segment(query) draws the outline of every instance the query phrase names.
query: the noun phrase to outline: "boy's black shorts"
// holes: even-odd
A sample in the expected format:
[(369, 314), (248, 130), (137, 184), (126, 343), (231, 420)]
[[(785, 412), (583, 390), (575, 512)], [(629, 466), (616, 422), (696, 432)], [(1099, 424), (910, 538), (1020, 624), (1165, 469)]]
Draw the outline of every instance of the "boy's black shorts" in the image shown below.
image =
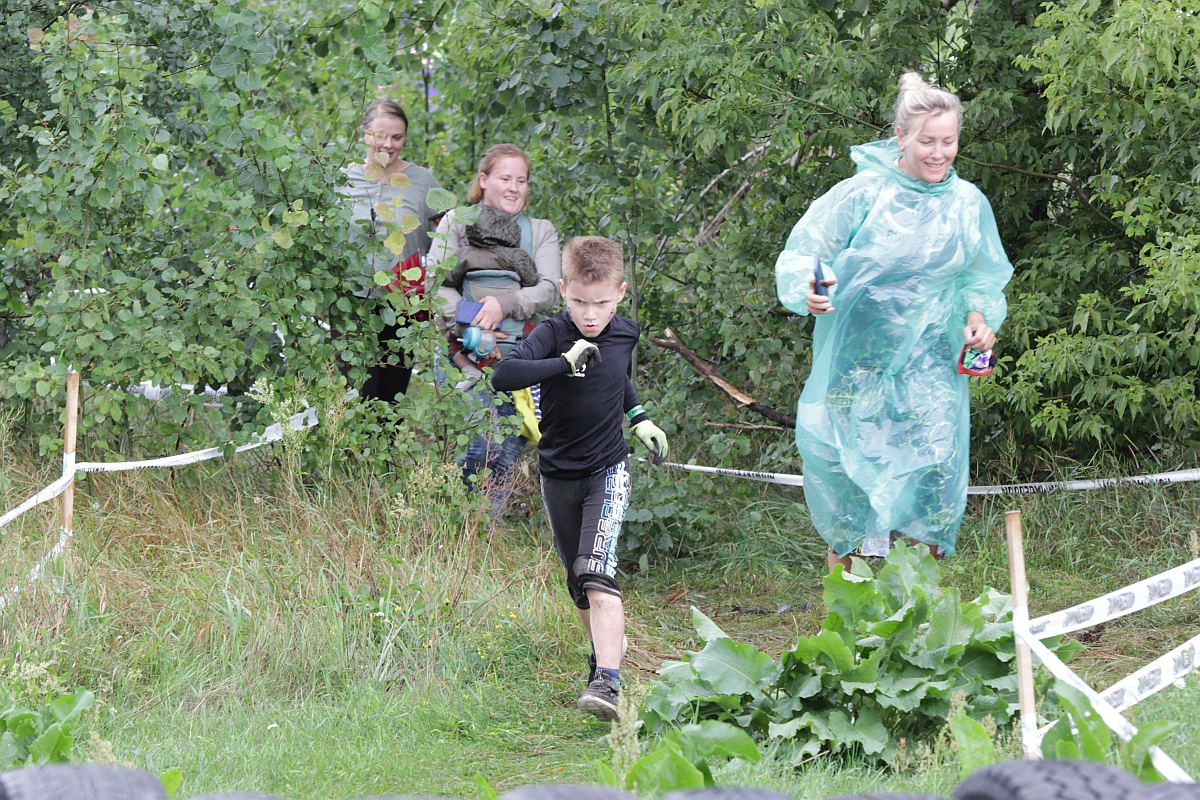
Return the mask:
[(624, 461), (585, 478), (572, 481), (541, 476), (542, 495), (553, 534), (555, 546), (566, 571), (568, 590), (577, 608), (586, 609), (590, 607), (586, 594), (586, 589), (594, 589), (620, 597), (620, 590), (615, 579), (617, 563), (617, 543), (630, 499), (630, 477), (628, 461)]

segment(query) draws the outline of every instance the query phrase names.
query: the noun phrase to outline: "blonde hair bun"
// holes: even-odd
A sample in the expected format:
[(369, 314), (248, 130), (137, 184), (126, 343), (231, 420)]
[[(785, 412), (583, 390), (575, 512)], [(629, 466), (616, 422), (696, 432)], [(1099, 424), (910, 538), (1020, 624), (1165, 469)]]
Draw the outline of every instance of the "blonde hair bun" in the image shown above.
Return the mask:
[(918, 72), (907, 72), (902, 75), (899, 82), (899, 91), (902, 96), (908, 92), (920, 91), (921, 89), (931, 88), (929, 83), (924, 80)]
[(899, 81), (899, 94), (895, 110), (895, 125), (904, 136), (917, 133), (911, 129), (913, 121), (918, 118), (925, 118), (951, 112), (957, 115), (961, 125), (962, 103), (956, 95), (928, 83), (916, 72), (907, 72), (902, 75)]

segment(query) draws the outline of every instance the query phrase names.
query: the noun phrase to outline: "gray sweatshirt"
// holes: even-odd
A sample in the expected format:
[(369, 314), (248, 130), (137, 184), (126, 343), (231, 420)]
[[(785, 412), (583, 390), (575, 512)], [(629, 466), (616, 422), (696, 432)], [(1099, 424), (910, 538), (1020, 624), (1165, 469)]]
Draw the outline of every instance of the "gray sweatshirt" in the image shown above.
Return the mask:
[[(411, 163), (400, 172), (412, 182), (408, 188), (402, 189), (366, 178), (364, 164), (355, 162), (342, 169), (348, 183), (337, 190), (352, 204), (352, 220), (349, 233), (349, 242), (370, 251), (363, 260), (363, 273), (350, 279), (355, 296), (367, 297), (377, 290), (373, 278), (376, 271), (389, 270), (398, 262), (418, 253), (424, 256), (429, 252), (432, 213), (426, 202), (427, 193), (433, 188), (440, 186), (430, 170)], [(395, 216), (390, 229), (395, 229), (404, 215), (413, 214), (422, 225), (406, 236), (404, 249), (399, 258), (380, 246), (367, 246), (370, 240), (371, 211), (381, 203), (389, 203)], [(381, 241), (387, 237), (389, 231), (381, 221), (375, 221), (375, 238)]]

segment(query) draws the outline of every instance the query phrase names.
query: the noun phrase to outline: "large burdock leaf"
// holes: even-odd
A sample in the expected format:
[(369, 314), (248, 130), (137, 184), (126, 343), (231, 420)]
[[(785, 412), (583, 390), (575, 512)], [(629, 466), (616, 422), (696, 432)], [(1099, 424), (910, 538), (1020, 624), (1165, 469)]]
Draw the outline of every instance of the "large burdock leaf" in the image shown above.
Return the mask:
[(824, 578), (823, 602), (830, 613), (836, 613), (848, 624), (851, 629), (855, 629), (860, 621), (877, 621), (885, 616), (883, 599), (874, 579), (863, 580), (859, 575), (848, 575), (842, 571), (835, 571)]
[(728, 723), (710, 720), (695, 724), (689, 724), (667, 735), (677, 741), (684, 756), (690, 761), (695, 762), (717, 756), (740, 758), (755, 764), (762, 758), (757, 746), (746, 732)]
[[(854, 652), (847, 646), (841, 636), (830, 630), (823, 630), (820, 634), (804, 639), (812, 649), (811, 663), (822, 664), (828, 669), (838, 673), (852, 671), (855, 666)], [(802, 649), (800, 640), (795, 651), (799, 655)]]
[(82, 712), (92, 706), (94, 702), (94, 694), (86, 689), (79, 688), (72, 695), (61, 697), (49, 704), (49, 709), (59, 722), (74, 722)]
[(994, 763), (996, 754), (992, 740), (986, 729), (961, 709), (948, 721), (956, 744), (963, 777), (984, 766)]
[(680, 753), (667, 746), (662, 746), (639, 759), (629, 771), (626, 778), (627, 787), (644, 796), (656, 797), (674, 790), (688, 788), (700, 788), (705, 786), (704, 774)]
[(697, 633), (701, 640), (705, 642), (709, 642), (719, 639), (726, 639), (730, 638), (723, 630), (697, 608), (692, 606), (693, 623)]
[(922, 667), (941, 670), (955, 663), (962, 654), (976, 629), (976, 622), (982, 627), (982, 621), (964, 614), (957, 589), (949, 587), (935, 603), (930, 619), (929, 627), (923, 643), (918, 639), (916, 644), (921, 645), (904, 657), (912, 663)]
[(751, 645), (737, 643), (727, 638), (719, 638), (709, 642), (701, 652), (691, 655), (689, 660), (698, 676), (707, 682), (720, 694), (745, 695), (760, 695), (766, 687), (778, 674), (779, 668), (771, 658)]
[(833, 710), (804, 716), (811, 722), (812, 730), (819, 736), (829, 742), (831, 749), (835, 752), (842, 748), (847, 748), (856, 743), (862, 747), (864, 753), (869, 755), (883, 752), (889, 742), (889, 735), (883, 724), (877, 711), (873, 709), (862, 709), (854, 721), (842, 710)]
[(887, 599), (889, 607), (888, 614), (893, 613), (919, 594), (925, 597), (937, 596), (939, 581), (939, 567), (926, 548), (909, 547), (902, 542), (898, 542), (887, 558), (885, 565), (880, 571), (876, 580), (883, 595)]

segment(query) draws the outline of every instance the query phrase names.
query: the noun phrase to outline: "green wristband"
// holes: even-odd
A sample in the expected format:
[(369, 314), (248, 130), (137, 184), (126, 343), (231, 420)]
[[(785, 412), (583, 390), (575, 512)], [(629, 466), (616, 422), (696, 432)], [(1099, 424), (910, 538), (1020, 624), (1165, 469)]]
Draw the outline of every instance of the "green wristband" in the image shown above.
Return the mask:
[(626, 413), (627, 418), (632, 421), (638, 416), (646, 413), (641, 404), (635, 406)]

